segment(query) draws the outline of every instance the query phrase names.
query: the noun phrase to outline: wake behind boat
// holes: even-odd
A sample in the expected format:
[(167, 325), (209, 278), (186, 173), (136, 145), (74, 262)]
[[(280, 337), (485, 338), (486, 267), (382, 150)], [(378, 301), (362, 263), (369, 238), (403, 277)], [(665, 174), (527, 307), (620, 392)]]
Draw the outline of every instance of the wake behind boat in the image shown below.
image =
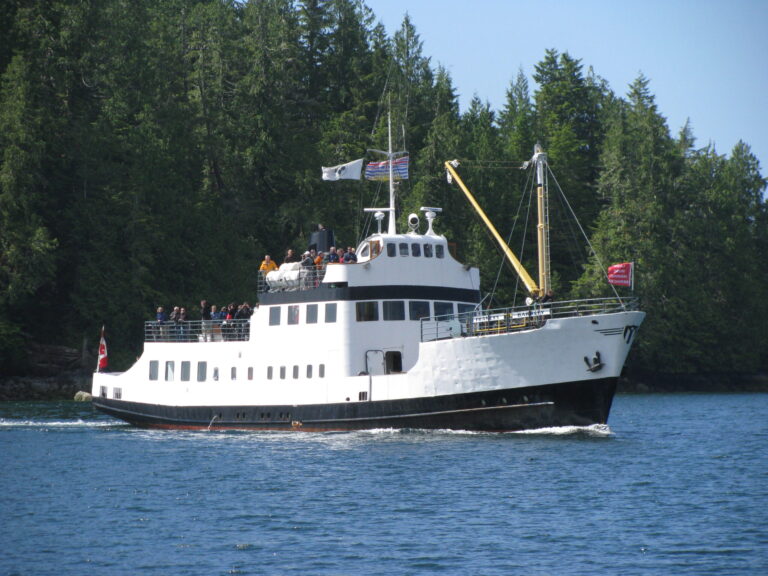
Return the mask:
[[(95, 408), (138, 426), (163, 428), (331, 431), (383, 428), (411, 428), (489, 431), (510, 431), (565, 426), (588, 426), (607, 422), (618, 379), (643, 315), (634, 302), (615, 298), (555, 302), (550, 300), (548, 230), (546, 215), (545, 154), (538, 148), (530, 164), (537, 173), (539, 212), (539, 282), (535, 282), (503, 242), (458, 175), (455, 162), (445, 164), (450, 180), (457, 182), (492, 230), (531, 295), (525, 306), (488, 310), (481, 308), (480, 271), (453, 258), (446, 238), (435, 230), (440, 208), (422, 207), (425, 225), (415, 213), (408, 216), (409, 231), (396, 231), (393, 168), (396, 160), (389, 146), (390, 207), (373, 209), (380, 228), (358, 244), (356, 263), (328, 263), (320, 275), (297, 264), (285, 264), (265, 277), (259, 287), (259, 304), (249, 320), (223, 325), (211, 321), (185, 322), (181, 328), (147, 321), (143, 356), (124, 374), (95, 372), (91, 389)], [(381, 230), (381, 222), (388, 215), (388, 231)]]

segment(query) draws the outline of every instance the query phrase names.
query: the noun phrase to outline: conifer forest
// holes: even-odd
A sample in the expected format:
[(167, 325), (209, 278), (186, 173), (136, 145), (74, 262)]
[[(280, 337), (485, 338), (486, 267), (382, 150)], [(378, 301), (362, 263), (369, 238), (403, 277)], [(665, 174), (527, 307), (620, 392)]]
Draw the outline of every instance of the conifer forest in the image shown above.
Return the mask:
[[(185, 305), (197, 319), (198, 303), (257, 302), (257, 270), (265, 253), (280, 262), (287, 247), (303, 251), (318, 223), (333, 229), (341, 244), (353, 246), (375, 229), (361, 209), (387, 203), (387, 182), (321, 180), (321, 168), (360, 159), (379, 160), (365, 150), (387, 148), (387, 116), (391, 115), (396, 148), (410, 153), (410, 178), (400, 183), (397, 202), (400, 227), (421, 206), (444, 207), (434, 229), (454, 242), (458, 260), (481, 267), (483, 294), (494, 292), (484, 303), (496, 307), (521, 303), (521, 285), (459, 189), (446, 183), (444, 161), (459, 158), (462, 177), (504, 237), (523, 228), (527, 172), (518, 169), (539, 142), (548, 154), (549, 164), (589, 240), (557, 218), (558, 201), (551, 199), (553, 280), (557, 298), (613, 295), (602, 268), (617, 262), (635, 262), (635, 291), (647, 316), (629, 360), (629, 370), (671, 373), (757, 373), (768, 369), (768, 213), (762, 169), (745, 141), (722, 155), (712, 144), (700, 147), (690, 126), (670, 127), (655, 102), (652, 83), (640, 74), (629, 87), (612, 87), (574, 53), (545, 50), (529, 76), (497, 65), (511, 81), (503, 108), (496, 111), (477, 97), (461, 112), (450, 74), (423, 52), (418, 29), (407, 15), (391, 37), (362, 0), (50, 0), (43, 2), (12, 0), (0, 3), (0, 374), (25, 373), (31, 343), (86, 347), (94, 357), (102, 324), (106, 327), (112, 369), (126, 369), (142, 350), (144, 321), (153, 319), (157, 306)], [(535, 249), (521, 254), (530, 271), (535, 269)], [(516, 252), (522, 240), (512, 235), (510, 245)]]

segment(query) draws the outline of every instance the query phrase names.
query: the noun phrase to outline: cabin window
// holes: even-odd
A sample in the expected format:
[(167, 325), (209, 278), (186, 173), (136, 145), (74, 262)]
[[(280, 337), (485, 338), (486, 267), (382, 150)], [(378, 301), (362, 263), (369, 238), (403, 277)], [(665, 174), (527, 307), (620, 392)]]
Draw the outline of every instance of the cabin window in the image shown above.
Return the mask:
[(454, 313), (453, 307), (453, 303), (449, 302), (434, 302), (434, 313), (435, 317), (448, 316), (452, 316)]
[(248, 369), (247, 376), (248, 380), (253, 380), (254, 372), (254, 368), (252, 367), (248, 367)]
[(359, 401), (367, 401), (368, 399), (368, 392), (366, 391), (360, 391), (358, 397), (359, 397)]
[(288, 325), (295, 325), (299, 323), (299, 305), (292, 305), (288, 307)]
[(458, 314), (461, 315), (465, 315), (470, 314), (475, 311), (476, 306), (472, 304), (463, 304), (459, 303), (458, 305), (457, 303)]
[(165, 381), (174, 381), (175, 365), (175, 361), (166, 361), (165, 366)]
[(429, 302), (425, 301), (409, 301), (409, 316), (410, 320), (419, 320), (430, 317), (430, 307)]
[(320, 378), (324, 378), (325, 376), (325, 364), (319, 364), (318, 377)]
[(122, 395), (122, 391), (121, 387), (117, 387), (113, 388), (113, 398), (116, 399), (121, 399)]
[(219, 369), (218, 367), (214, 367), (213, 370), (213, 379), (214, 381), (218, 381), (219, 379)]
[(307, 379), (311, 379), (313, 374), (313, 366), (310, 364), (309, 363), (306, 367), (306, 377)]
[(404, 301), (383, 301), (383, 316), (384, 320), (392, 320), (394, 321), (405, 320), (405, 310)]
[(367, 258), (369, 255), (369, 251), (370, 249), (368, 244), (365, 244), (359, 252), (358, 255), (359, 258)]
[(396, 255), (397, 248), (395, 244), (393, 243), (387, 243), (386, 246), (387, 252), (387, 256), (390, 257), (395, 257)]
[(149, 380), (154, 381), (158, 380), (159, 376), (159, 361), (155, 360), (149, 362)]
[(269, 321), (270, 326), (280, 325), (280, 314), (281, 316), (280, 310), (281, 310), (279, 306), (275, 306), (270, 308)]
[(372, 321), (376, 321), (379, 319), (378, 310), (378, 301), (365, 301), (356, 303), (356, 320), (359, 322)]
[(280, 369), (280, 379), (283, 380), (286, 378), (286, 368), (285, 366), (281, 366)]
[(190, 381), (191, 366), (191, 362), (187, 361), (181, 361), (181, 381)]
[(408, 257), (409, 253), (408, 243), (404, 242), (399, 244), (399, 254), (400, 256), (404, 256)]
[(105, 398), (107, 398), (107, 393), (108, 387), (106, 386), (100, 386), (100, 397)]
[(197, 381), (200, 382), (205, 381), (207, 377), (207, 362), (197, 362)]
[(431, 258), (433, 255), (433, 247), (431, 244), (425, 243), (423, 247), (423, 249), (424, 257)]
[(318, 321), (318, 304), (311, 304), (306, 306), (306, 324), (316, 324)]
[(272, 366), (268, 366), (267, 369), (267, 378), (268, 380), (272, 380), (273, 378), (273, 368)]
[(398, 373), (402, 372), (402, 355), (400, 351), (386, 351), (385, 354), (385, 359), (386, 373)]
[(415, 242), (411, 244), (411, 255), (415, 257), (420, 257), (421, 255), (421, 244)]
[(445, 257), (444, 256), (444, 246), (441, 244), (436, 244), (435, 247), (435, 256), (440, 259)]
[(299, 377), (299, 367), (298, 365), (294, 365), (293, 368), (293, 377), (294, 379), (298, 379)]
[(337, 303), (325, 303), (325, 323), (335, 323), (337, 319)]
[(237, 379), (237, 368), (235, 367), (231, 367), (231, 380), (233, 380), (233, 381)]

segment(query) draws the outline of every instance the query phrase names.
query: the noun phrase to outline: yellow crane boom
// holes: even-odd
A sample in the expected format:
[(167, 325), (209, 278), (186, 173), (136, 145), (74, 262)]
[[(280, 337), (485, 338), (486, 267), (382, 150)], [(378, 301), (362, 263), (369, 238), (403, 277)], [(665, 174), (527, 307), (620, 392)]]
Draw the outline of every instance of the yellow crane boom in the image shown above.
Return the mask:
[(486, 225), (501, 248), (504, 254), (515, 270), (531, 295), (535, 297), (542, 296), (541, 291), (533, 279), (523, 266), (500, 235), (492, 223), (457, 173), (454, 166), (459, 164), (455, 161), (445, 161), (445, 167), (451, 179), (455, 180), (473, 207)]

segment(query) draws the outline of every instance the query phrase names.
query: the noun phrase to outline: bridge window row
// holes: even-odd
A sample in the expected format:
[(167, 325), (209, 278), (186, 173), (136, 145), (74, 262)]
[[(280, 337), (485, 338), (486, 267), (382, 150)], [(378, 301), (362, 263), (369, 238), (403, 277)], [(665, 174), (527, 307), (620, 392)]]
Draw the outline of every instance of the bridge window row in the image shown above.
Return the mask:
[(435, 257), (439, 259), (444, 258), (445, 254), (445, 247), (441, 244), (437, 244), (413, 242), (405, 242), (395, 243), (391, 242), (386, 244), (386, 252), (388, 257), (397, 257), (395, 256), (406, 257), (410, 256), (430, 258)]

